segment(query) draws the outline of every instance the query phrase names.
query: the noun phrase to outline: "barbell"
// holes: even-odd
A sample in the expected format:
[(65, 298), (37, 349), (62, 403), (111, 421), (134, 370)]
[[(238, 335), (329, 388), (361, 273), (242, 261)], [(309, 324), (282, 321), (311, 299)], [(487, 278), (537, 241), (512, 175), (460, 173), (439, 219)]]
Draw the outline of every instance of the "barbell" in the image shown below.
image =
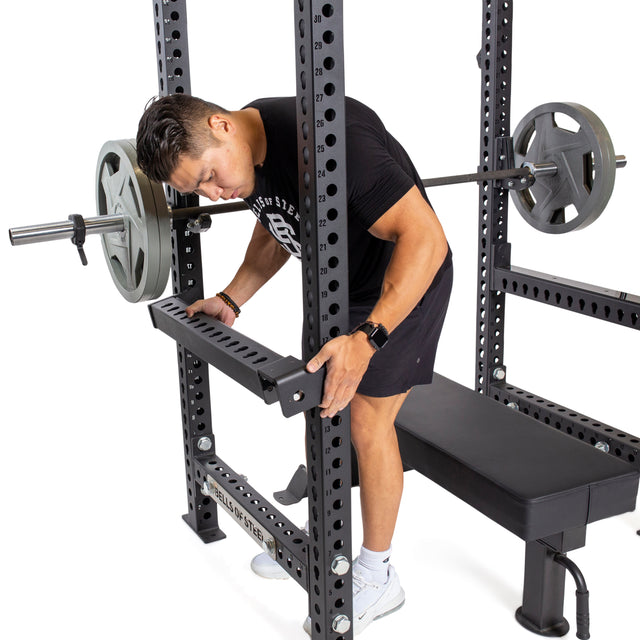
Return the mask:
[[(626, 166), (625, 156), (615, 156), (611, 139), (603, 123), (592, 111), (578, 104), (557, 102), (542, 105), (529, 112), (514, 130), (512, 150), (508, 145), (500, 159), (507, 168), (422, 180), (425, 187), (465, 183), (491, 183), (509, 190), (516, 207), (525, 220), (536, 229), (548, 233), (562, 233), (586, 227), (597, 219), (608, 203), (614, 186), (616, 168)], [(134, 140), (120, 140), (105, 142), (99, 154), (96, 173), (96, 197), (97, 217), (85, 218), (74, 214), (66, 221), (9, 229), (11, 245), (21, 245), (59, 239), (72, 239), (85, 265), (84, 244), (87, 235), (101, 234), (106, 262), (116, 287), (127, 301), (136, 302), (155, 299), (165, 291), (171, 264), (171, 220), (189, 219), (188, 228), (197, 233), (210, 227), (210, 215), (248, 209), (243, 201), (199, 207), (172, 209), (167, 204), (163, 186), (148, 179), (137, 165)], [(558, 114), (573, 121), (573, 125), (558, 124)]]

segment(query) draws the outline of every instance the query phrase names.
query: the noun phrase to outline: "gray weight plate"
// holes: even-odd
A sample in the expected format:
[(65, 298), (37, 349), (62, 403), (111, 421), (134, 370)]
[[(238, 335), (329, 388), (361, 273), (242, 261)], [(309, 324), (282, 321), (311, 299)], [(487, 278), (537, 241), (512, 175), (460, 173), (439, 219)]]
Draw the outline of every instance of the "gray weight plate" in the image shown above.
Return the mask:
[(135, 144), (132, 139), (106, 142), (100, 151), (96, 174), (96, 195), (98, 215), (124, 215), (124, 231), (103, 234), (102, 241), (106, 261), (115, 285), (126, 300), (133, 302), (155, 299), (161, 295), (165, 289), (170, 269), (171, 259), (170, 225), (168, 209), (162, 186), (149, 180), (137, 166)]
[[(561, 102), (541, 105), (526, 115), (516, 128), (513, 135), (516, 167), (520, 167), (526, 162), (537, 163), (554, 163), (558, 168), (556, 175), (539, 175), (532, 186), (522, 191), (512, 191), (511, 195), (517, 208), (526, 221), (538, 230), (548, 233), (562, 233), (585, 227), (597, 219), (607, 205), (613, 189), (616, 170), (616, 160), (612, 142), (604, 124), (592, 111), (578, 104)], [(575, 122), (565, 128), (557, 124), (557, 114), (563, 114)]]

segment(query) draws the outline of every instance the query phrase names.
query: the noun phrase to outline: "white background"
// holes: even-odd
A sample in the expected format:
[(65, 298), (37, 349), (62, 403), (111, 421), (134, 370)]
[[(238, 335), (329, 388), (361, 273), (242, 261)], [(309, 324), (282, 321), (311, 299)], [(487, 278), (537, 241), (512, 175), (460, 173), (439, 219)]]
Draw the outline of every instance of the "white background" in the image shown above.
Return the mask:
[[(4, 274), (0, 454), (0, 636), (12, 640), (138, 638), (305, 638), (306, 594), (291, 581), (271, 583), (253, 576), (247, 564), (258, 548), (224, 515), (220, 516), (227, 540), (204, 546), (180, 519), (186, 508), (178, 387), (174, 341), (152, 328), (146, 306), (126, 303), (111, 283), (96, 236), (87, 240), (88, 267), (83, 268), (70, 241), (11, 248), (5, 235), (0, 251)], [(143, 107), (157, 89), (152, 2), (119, 0), (100, 3), (40, 0), (3, 6), (2, 145), (0, 175), (5, 228), (66, 219), (70, 213), (94, 216), (94, 176), (97, 154), (105, 140), (134, 137)], [(512, 124), (541, 102), (579, 101), (594, 110), (607, 125), (618, 153), (629, 156), (606, 212), (590, 228), (567, 235), (545, 236), (526, 225), (512, 207), (509, 238), (513, 245), (513, 264), (630, 293), (640, 293), (637, 251), (640, 223), (636, 194), (639, 141), (636, 93), (638, 7), (630, 0), (539, 1), (515, 7)], [(478, 163), (480, 0), (453, 3), (347, 0), (345, 10), (347, 93), (371, 105), (409, 151), (423, 177), (474, 171)], [(522, 639), (532, 637), (512, 619), (520, 603), (524, 543), (423, 478), (409, 473), (392, 556), (408, 596), (404, 610), (369, 627), (366, 637)], [(508, 299), (505, 359), (512, 383), (637, 435), (639, 333), (520, 299)], [(188, 2), (192, 92), (234, 110), (257, 97), (295, 93), (292, 1)], [(212, 371), (212, 397), (218, 452), (265, 496), (283, 487), (303, 457), (303, 418), (284, 420), (279, 411)], [(639, 515), (630, 514), (591, 525), (586, 547), (571, 554), (585, 572), (592, 596), (592, 638), (637, 638)], [(437, 361), (438, 371), (473, 387), (475, 355), (477, 192), (471, 184), (431, 190), (431, 197), (455, 251), (456, 283)], [(237, 328), (281, 353), (299, 356), (300, 292), (298, 265), (292, 263), (245, 307)], [(219, 216), (203, 239), (207, 292), (211, 295), (227, 284), (237, 267), (254, 220), (249, 212)], [(566, 615), (573, 625), (573, 585), (567, 581)], [(354, 549), (360, 545), (357, 495), (354, 491)], [(285, 510), (295, 522), (305, 522), (304, 504)]]

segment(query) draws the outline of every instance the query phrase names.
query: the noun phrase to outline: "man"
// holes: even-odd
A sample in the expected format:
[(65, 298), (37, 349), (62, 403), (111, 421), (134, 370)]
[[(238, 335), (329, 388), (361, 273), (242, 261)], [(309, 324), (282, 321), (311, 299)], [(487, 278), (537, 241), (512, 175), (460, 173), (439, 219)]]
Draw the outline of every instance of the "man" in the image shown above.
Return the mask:
[[(350, 312), (351, 333), (329, 340), (306, 366), (311, 373), (326, 365), (327, 370), (320, 416), (331, 417), (351, 403), (351, 434), (358, 459), (364, 538), (360, 554), (353, 566), (354, 600), (354, 632), (361, 632), (370, 622), (401, 607), (405, 595), (389, 559), (403, 483), (403, 469), (393, 422), (412, 385), (431, 383), (436, 349), (452, 286), (451, 254), (443, 231), (422, 187), (421, 180), (404, 149), (388, 132), (373, 111), (354, 100), (346, 98), (346, 130)], [(231, 326), (243, 306), (285, 263), (291, 255), (300, 256), (295, 98), (261, 99), (233, 112), (191, 96), (175, 95), (152, 102), (141, 118), (137, 139), (138, 163), (151, 180), (166, 182), (181, 193), (193, 192), (212, 200), (244, 198), (258, 219), (242, 263), (232, 281), (216, 296), (193, 303), (186, 313), (204, 312)], [(254, 571), (266, 577), (287, 577), (286, 573), (263, 553), (251, 563)]]

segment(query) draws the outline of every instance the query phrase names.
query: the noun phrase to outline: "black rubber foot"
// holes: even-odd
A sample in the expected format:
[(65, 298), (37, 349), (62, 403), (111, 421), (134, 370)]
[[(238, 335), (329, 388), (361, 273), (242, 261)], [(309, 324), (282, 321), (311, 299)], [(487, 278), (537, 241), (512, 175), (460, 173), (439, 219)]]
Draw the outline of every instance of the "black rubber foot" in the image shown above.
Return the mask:
[(213, 542), (226, 538), (226, 534), (222, 530), (217, 527), (200, 531), (198, 531), (192, 527), (188, 513), (182, 516), (182, 518), (187, 524), (190, 528), (201, 540), (203, 542), (207, 544)]
[(516, 620), (527, 630), (542, 636), (551, 637), (560, 637), (565, 635), (569, 632), (570, 626), (567, 620), (564, 618), (559, 622), (549, 627), (543, 628), (542, 629), (537, 626), (522, 614), (522, 607), (517, 609), (515, 614)]

